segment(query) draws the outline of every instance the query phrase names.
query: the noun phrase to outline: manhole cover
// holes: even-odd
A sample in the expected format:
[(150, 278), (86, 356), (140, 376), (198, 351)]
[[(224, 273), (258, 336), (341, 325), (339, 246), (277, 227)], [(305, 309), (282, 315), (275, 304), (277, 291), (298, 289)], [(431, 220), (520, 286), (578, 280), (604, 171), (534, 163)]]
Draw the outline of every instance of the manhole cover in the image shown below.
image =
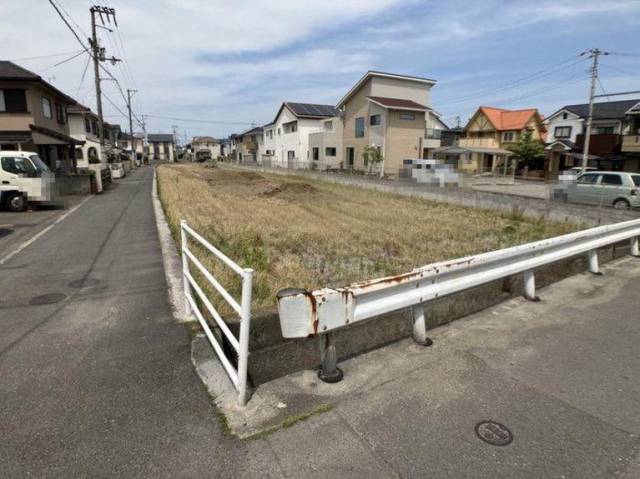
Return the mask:
[(43, 295), (34, 297), (30, 300), (30, 305), (40, 305), (53, 304), (61, 301), (67, 297), (65, 294), (59, 293), (51, 293)]
[(490, 444), (498, 446), (505, 446), (511, 443), (513, 439), (513, 435), (507, 427), (497, 422), (488, 420), (490, 421), (483, 421), (477, 424), (475, 428), (477, 436), (482, 440)]
[(100, 283), (100, 280), (93, 278), (85, 278), (83, 279), (75, 280), (68, 283), (68, 287), (73, 288), (81, 288), (94, 286)]

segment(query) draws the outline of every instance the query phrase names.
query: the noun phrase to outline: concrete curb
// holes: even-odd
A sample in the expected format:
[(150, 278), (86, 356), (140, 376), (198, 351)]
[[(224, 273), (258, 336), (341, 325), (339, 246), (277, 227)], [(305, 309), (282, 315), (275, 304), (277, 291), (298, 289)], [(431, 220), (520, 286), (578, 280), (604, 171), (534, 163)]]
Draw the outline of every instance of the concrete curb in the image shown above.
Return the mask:
[(186, 309), (185, 300), (183, 296), (182, 283), (182, 263), (174, 241), (159, 198), (157, 184), (157, 170), (154, 166), (154, 172), (152, 194), (152, 199), (156, 222), (162, 253), (165, 275), (169, 292), (169, 297), (174, 316), (179, 322), (188, 322), (195, 321), (194, 317), (185, 313)]

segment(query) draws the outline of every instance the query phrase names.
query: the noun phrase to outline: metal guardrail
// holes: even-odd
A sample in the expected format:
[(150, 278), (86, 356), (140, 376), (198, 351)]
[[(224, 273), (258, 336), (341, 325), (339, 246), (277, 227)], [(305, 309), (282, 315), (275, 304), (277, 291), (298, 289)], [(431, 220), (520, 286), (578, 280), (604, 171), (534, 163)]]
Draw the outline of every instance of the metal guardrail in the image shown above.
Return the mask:
[[(251, 316), (251, 306), (253, 270), (239, 266), (190, 227), (184, 219), (180, 222), (181, 230), (181, 245), (184, 293), (186, 301), (186, 312), (188, 316), (192, 311), (201, 325), (207, 338), (217, 355), (238, 393), (238, 402), (243, 407), (247, 401), (247, 379), (249, 339)], [(242, 278), (242, 296), (239, 302), (220, 284), (188, 247), (188, 237), (191, 237)], [(203, 276), (240, 317), (239, 339), (235, 337), (222, 317), (189, 271), (192, 263)], [(192, 292), (194, 292), (214, 320), (217, 326), (237, 354), (237, 369), (231, 362), (213, 333), (210, 326), (200, 310)]]
[(331, 331), (377, 316), (407, 308), (413, 308), (413, 337), (419, 344), (431, 344), (426, 334), (426, 326), (423, 306), (429, 301), (520, 273), (524, 275), (525, 297), (536, 301), (534, 269), (567, 258), (583, 254), (588, 256), (589, 272), (599, 274), (597, 249), (630, 239), (630, 255), (639, 256), (640, 219), (602, 226), (548, 239), (468, 257), (427, 265), (404, 274), (376, 279), (353, 284), (344, 288), (309, 291), (297, 289), (285, 289), (278, 292), (278, 306), (282, 333), (285, 338), (303, 338), (322, 334), (322, 369), (319, 374), (320, 378), (328, 382), (340, 381), (342, 374), (336, 365), (335, 349)]

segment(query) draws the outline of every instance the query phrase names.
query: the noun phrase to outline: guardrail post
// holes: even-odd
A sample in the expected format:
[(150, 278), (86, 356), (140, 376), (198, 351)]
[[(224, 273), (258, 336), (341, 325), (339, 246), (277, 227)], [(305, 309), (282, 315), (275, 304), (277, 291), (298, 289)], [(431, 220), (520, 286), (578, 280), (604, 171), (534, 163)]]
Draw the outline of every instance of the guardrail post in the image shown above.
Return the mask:
[(524, 272), (524, 280), (525, 298), (531, 301), (539, 301), (539, 299), (536, 295), (535, 286), (535, 278), (534, 273), (531, 269)]
[(413, 307), (413, 338), (415, 342), (421, 345), (426, 346), (431, 346), (434, 342), (427, 336), (426, 323), (424, 311), (424, 307), (421, 305)]
[(588, 266), (589, 272), (596, 275), (600, 275), (602, 274), (599, 270), (599, 266), (597, 250), (592, 250), (588, 252)]
[(343, 376), (343, 371), (337, 367), (337, 355), (334, 342), (334, 337), (332, 331), (319, 336), (320, 341), (321, 361), (321, 368), (318, 372), (319, 379), (327, 383), (336, 383), (342, 380)]
[(636, 237), (631, 238), (630, 243), (631, 249), (630, 253), (631, 255), (636, 257), (640, 257), (640, 238), (636, 236)]
[(190, 315), (192, 312), (189, 303), (187, 299), (190, 293), (190, 288), (189, 283), (187, 277), (187, 273), (189, 273), (189, 268), (188, 259), (185, 253), (185, 249), (187, 248), (187, 238), (184, 226), (186, 226), (186, 220), (180, 220), (181, 240), (181, 251), (183, 274), (183, 286), (185, 305), (185, 311), (186, 315)]
[(238, 366), (238, 379), (239, 401), (239, 406), (245, 406), (248, 398), (247, 391), (247, 376), (249, 348), (249, 339), (251, 316), (252, 282), (254, 271), (251, 269), (244, 269), (242, 277), (241, 319), (239, 337)]

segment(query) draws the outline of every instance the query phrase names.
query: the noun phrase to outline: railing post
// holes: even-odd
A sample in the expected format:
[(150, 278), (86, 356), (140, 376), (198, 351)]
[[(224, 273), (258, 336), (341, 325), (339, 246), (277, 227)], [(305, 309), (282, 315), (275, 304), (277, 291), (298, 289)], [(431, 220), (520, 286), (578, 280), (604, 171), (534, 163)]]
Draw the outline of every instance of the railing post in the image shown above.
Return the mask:
[(251, 269), (244, 269), (242, 279), (241, 317), (239, 339), (238, 364), (238, 379), (239, 401), (239, 406), (245, 406), (248, 399), (247, 390), (247, 376), (249, 348), (249, 339), (251, 316), (252, 284), (254, 271)]
[(185, 230), (186, 220), (180, 220), (181, 240), (181, 251), (183, 274), (183, 286), (185, 306), (185, 312), (188, 317), (192, 312), (189, 303), (187, 299), (190, 293), (190, 287), (189, 282), (187, 278), (187, 273), (189, 272), (189, 268), (188, 259), (185, 253), (185, 249), (187, 248), (187, 234)]
[(426, 321), (424, 312), (424, 308), (421, 304), (413, 307), (413, 338), (415, 342), (421, 345), (426, 346), (430, 346), (434, 343), (428, 336), (427, 338)]
[(337, 355), (335, 347), (333, 333), (331, 332), (319, 335), (321, 358), (321, 368), (318, 372), (319, 379), (327, 383), (336, 383), (342, 380), (343, 376), (343, 371), (337, 367)]
[(539, 299), (536, 295), (535, 280), (534, 272), (532, 270), (528, 270), (524, 272), (524, 280), (525, 298), (531, 301), (539, 301)]
[(588, 266), (589, 272), (596, 275), (600, 275), (602, 274), (599, 270), (599, 266), (597, 250), (590, 250), (588, 253)]
[(630, 252), (631, 256), (638, 257), (640, 257), (640, 237), (636, 236), (636, 237), (631, 238), (630, 243), (631, 250)]

